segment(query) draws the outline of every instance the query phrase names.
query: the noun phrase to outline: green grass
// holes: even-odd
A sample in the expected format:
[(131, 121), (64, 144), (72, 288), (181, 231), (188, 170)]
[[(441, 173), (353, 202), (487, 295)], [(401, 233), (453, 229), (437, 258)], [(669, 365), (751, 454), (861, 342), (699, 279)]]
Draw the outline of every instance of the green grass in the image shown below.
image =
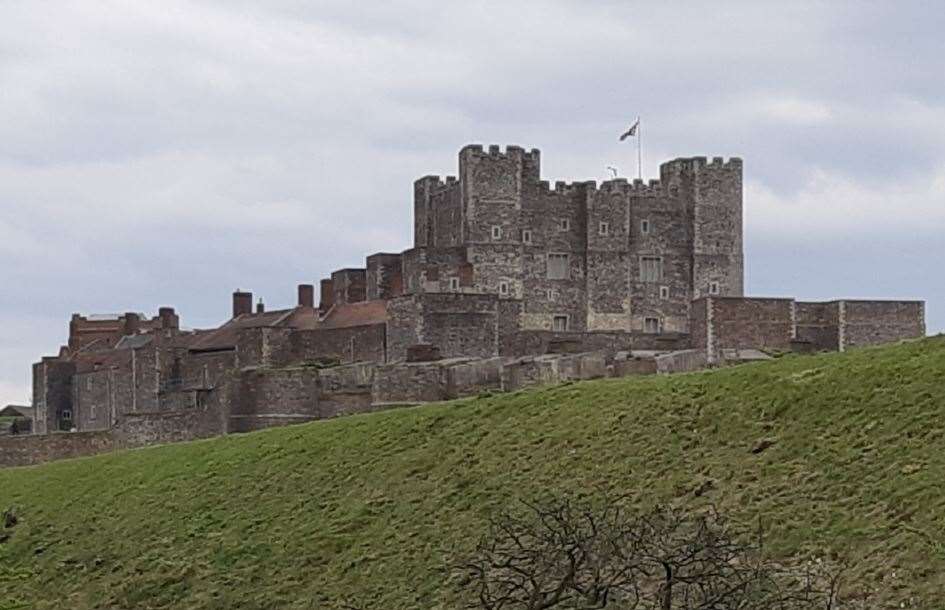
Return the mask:
[[(914, 596), (922, 607), (945, 607), (945, 358), (945, 337), (839, 355), (795, 356), (708, 373), (578, 383), (347, 418), (199, 442), (145, 449), (0, 472), (0, 508), (16, 505), (20, 520), (7, 544), (0, 545), (0, 603), (19, 599), (30, 608), (241, 609), (326, 607), (327, 601), (348, 596), (380, 609), (447, 607), (441, 570), (445, 562), (473, 544), (490, 512), (520, 497), (533, 497), (549, 490), (587, 494), (602, 490), (638, 494), (640, 505), (668, 501), (695, 506), (710, 502), (746, 523), (761, 516), (768, 527), (771, 549), (780, 556), (831, 553), (854, 562), (853, 578), (860, 584), (880, 589), (884, 600), (896, 606)], [(759, 455), (750, 449), (766, 437), (777, 442)], [(711, 491), (698, 497), (692, 491), (711, 480)]]

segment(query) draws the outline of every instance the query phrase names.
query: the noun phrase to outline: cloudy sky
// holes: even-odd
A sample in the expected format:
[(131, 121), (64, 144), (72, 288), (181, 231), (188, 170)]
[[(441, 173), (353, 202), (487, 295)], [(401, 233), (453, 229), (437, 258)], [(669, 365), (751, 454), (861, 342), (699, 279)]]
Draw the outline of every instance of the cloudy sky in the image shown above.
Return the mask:
[(609, 164), (633, 175), (636, 149), (615, 139), (635, 115), (643, 116), (644, 174), (655, 178), (660, 161), (679, 156), (741, 156), (745, 162), (747, 287), (751, 294), (768, 296), (926, 298), (930, 333), (945, 329), (945, 21), (940, 2), (762, 2), (498, 1), (494, 2), (142, 1), (0, 1), (0, 399), (1, 404), (29, 399), (29, 364), (65, 341), (71, 312), (155, 312), (160, 305), (174, 305), (190, 328), (216, 324), (228, 317), (230, 293), (238, 287), (263, 295), (269, 308), (293, 304), (296, 283), (317, 280), (334, 268), (359, 265), (365, 254), (410, 246), (412, 181), (423, 174), (455, 174), (456, 152), (466, 142), (515, 144), (542, 149), (545, 179), (604, 179)]

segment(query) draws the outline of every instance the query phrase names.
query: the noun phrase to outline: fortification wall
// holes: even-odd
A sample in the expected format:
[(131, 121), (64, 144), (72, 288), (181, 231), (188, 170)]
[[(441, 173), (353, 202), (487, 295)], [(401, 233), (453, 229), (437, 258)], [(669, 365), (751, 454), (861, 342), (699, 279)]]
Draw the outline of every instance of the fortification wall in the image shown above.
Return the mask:
[(306, 368), (280, 369), (259, 368), (241, 371), (238, 378), (237, 387), (229, 410), (229, 430), (233, 432), (243, 432), (281, 425), (304, 422), (319, 418), (318, 407), (318, 373), (316, 369)]
[(319, 370), (319, 416), (325, 418), (357, 413), (361, 413), (375, 410), (372, 392), (376, 365), (372, 363), (359, 363)]
[(572, 332), (561, 333), (550, 331), (523, 330), (514, 334), (503, 336), (502, 356), (544, 355), (549, 353), (603, 351), (613, 354), (619, 351), (630, 351), (634, 346), (633, 334), (624, 331)]
[(919, 338), (926, 335), (924, 303), (916, 301), (869, 301), (845, 300), (840, 302), (841, 334), (841, 349), (854, 348), (893, 342), (905, 339)]
[(194, 440), (224, 434), (226, 430), (224, 416), (218, 410), (200, 408), (179, 411), (129, 414), (123, 416), (116, 427), (111, 431), (115, 439), (115, 448), (129, 448)]
[[(789, 299), (767, 298), (739, 298), (710, 297), (707, 305), (712, 316), (707, 320), (710, 327), (709, 333), (714, 341), (710, 356), (722, 349), (759, 349), (790, 350), (794, 336), (793, 317), (793, 301)], [(700, 299), (694, 306), (703, 306)]]
[(208, 410), (188, 410), (183, 412), (136, 414), (124, 416), (116, 428), (109, 430), (78, 432), (60, 432), (38, 435), (6, 436), (0, 438), (0, 467), (26, 466), (64, 459), (88, 456), (122, 449), (193, 440), (220, 435), (225, 431), (219, 412)]
[(383, 323), (371, 325), (307, 330), (293, 330), (287, 333), (283, 341), (273, 349), (272, 356), (266, 363), (275, 366), (286, 366), (323, 360), (334, 360), (343, 364), (366, 361), (375, 362), (384, 362), (386, 358), (386, 327)]
[(61, 432), (39, 435), (0, 436), (0, 467), (9, 467), (33, 465), (58, 460), (86, 456), (111, 451), (116, 448), (115, 438), (110, 431), (74, 433)]
[(839, 347), (839, 302), (795, 302), (796, 341), (802, 344), (806, 344), (805, 351), (837, 351)]
[(388, 361), (393, 362), (405, 359), (407, 346), (426, 343), (438, 346), (443, 357), (461, 356), (482, 358), (495, 356), (499, 354), (498, 333), (498, 298), (494, 294), (430, 293), (412, 295), (392, 300), (388, 304), (387, 343)]

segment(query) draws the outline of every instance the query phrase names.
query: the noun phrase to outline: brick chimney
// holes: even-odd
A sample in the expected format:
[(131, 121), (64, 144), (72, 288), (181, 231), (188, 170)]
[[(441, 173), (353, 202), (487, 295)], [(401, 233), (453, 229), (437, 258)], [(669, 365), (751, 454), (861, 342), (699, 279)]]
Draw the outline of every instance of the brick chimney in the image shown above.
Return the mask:
[(298, 287), (298, 307), (314, 308), (314, 285), (310, 284), (300, 284)]
[(243, 314), (251, 314), (252, 310), (253, 296), (251, 292), (244, 292), (238, 289), (238, 290), (234, 292), (232, 297), (233, 311), (233, 317), (235, 318)]
[(320, 308), (323, 313), (333, 306), (334, 292), (333, 283), (332, 279), (322, 279), (320, 282)]

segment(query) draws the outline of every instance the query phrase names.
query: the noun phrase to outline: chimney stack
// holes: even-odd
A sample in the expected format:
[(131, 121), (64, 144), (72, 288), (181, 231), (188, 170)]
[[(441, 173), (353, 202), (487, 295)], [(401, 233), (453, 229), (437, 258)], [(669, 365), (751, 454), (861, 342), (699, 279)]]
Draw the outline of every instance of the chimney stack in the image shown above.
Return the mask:
[(298, 287), (298, 307), (314, 308), (314, 285), (310, 284), (300, 284)]
[(233, 317), (235, 318), (240, 315), (252, 313), (252, 292), (244, 292), (238, 289), (233, 294), (232, 298), (233, 308)]
[(128, 335), (137, 333), (140, 328), (140, 318), (137, 313), (130, 312), (124, 313), (124, 334)]
[(260, 298), (257, 303), (256, 310), (256, 314), (260, 314), (265, 312), (265, 307), (262, 298)]
[(320, 282), (320, 308), (323, 313), (330, 309), (333, 304), (334, 294), (333, 283), (333, 279), (322, 279)]
[(174, 307), (161, 307), (158, 311), (158, 316), (161, 321), (161, 327), (164, 329), (179, 329), (179, 318), (176, 314)]

